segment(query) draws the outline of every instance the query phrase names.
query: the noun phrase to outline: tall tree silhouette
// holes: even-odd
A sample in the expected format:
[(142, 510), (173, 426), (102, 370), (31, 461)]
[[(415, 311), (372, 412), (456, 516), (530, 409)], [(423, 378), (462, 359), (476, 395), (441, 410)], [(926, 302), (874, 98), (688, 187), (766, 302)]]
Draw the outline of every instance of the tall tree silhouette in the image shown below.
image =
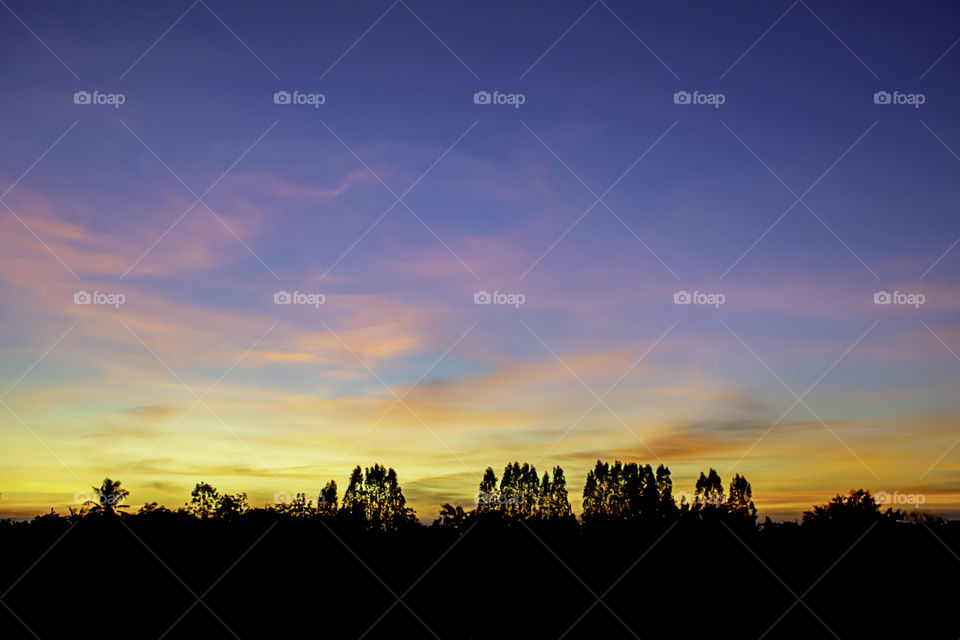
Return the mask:
[(736, 474), (729, 487), (729, 494), (727, 500), (726, 507), (729, 514), (735, 517), (752, 520), (756, 520), (757, 515), (757, 511), (752, 498), (752, 487), (745, 477), (738, 474)]
[(358, 466), (352, 471), (348, 487), (344, 494), (344, 503), (341, 511), (352, 517), (366, 522), (369, 527), (375, 529), (394, 530), (415, 522), (415, 513), (413, 509), (406, 506), (406, 501), (399, 483), (395, 469), (376, 464), (363, 470)]
[(338, 506), (337, 485), (334, 480), (329, 480), (321, 491), (318, 497), (317, 511), (319, 515), (326, 516), (331, 516), (337, 514)]
[(724, 502), (724, 492), (721, 478), (717, 472), (711, 468), (706, 476), (701, 472), (695, 487), (694, 508), (703, 511), (713, 511), (722, 509)]
[[(559, 465), (553, 468), (553, 476), (552, 480), (549, 484), (549, 489), (546, 493), (548, 496), (545, 518), (553, 520), (562, 519), (564, 520), (572, 518), (572, 512), (569, 500), (565, 476), (563, 470)], [(546, 479), (548, 473), (544, 472), (544, 478)]]
[(662, 517), (671, 517), (675, 515), (677, 508), (673, 495), (673, 483), (671, 477), (669, 468), (660, 463), (656, 471), (655, 477), (658, 493), (658, 511)]
[(626, 464), (616, 461), (611, 465), (598, 460), (593, 470), (588, 472), (583, 493), (583, 521), (615, 520), (630, 519), (643, 517), (649, 519), (672, 514), (674, 508), (672, 494), (672, 482), (669, 477), (669, 469), (662, 466), (655, 472), (650, 465)]
[(485, 471), (480, 483), (478, 490), (477, 504), (476, 511), (481, 514), (486, 513), (492, 513), (498, 511), (497, 507), (498, 497), (497, 482), (498, 480), (492, 467), (488, 467)]

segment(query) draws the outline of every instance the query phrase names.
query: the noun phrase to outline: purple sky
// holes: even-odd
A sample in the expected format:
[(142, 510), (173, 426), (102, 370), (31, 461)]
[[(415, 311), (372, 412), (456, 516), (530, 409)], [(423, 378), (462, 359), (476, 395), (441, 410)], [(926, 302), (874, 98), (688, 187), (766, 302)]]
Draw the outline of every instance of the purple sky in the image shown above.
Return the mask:
[[(198, 480), (269, 503), (277, 492), (316, 492), (330, 477), (342, 482), (354, 464), (394, 466), (421, 517), (431, 518), (441, 500), (470, 505), (483, 469), (516, 459), (565, 468), (575, 497), (593, 460), (615, 458), (670, 465), (679, 492), (690, 491), (701, 469), (748, 475), (762, 513), (787, 517), (854, 486), (914, 496), (931, 512), (960, 511), (960, 401), (958, 242), (960, 9), (951, 3), (703, 2), (450, 3), (414, 1), (333, 5), (249, 2), (42, 4), (8, 0), (0, 10), (0, 114), (1, 243), (0, 514), (28, 514), (66, 505), (106, 474), (122, 480), (140, 501), (183, 502)], [(290, 306), (273, 303), (280, 291), (302, 294)], [(75, 304), (77, 292), (99, 293), (91, 304)], [(496, 293), (490, 305), (474, 304), (477, 292)]]

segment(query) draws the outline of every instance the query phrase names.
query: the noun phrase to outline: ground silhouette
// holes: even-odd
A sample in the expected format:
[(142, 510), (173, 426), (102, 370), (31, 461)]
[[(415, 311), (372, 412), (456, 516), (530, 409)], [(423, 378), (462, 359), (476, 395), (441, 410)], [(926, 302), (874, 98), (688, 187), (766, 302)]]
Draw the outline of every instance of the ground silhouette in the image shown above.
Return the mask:
[(328, 638), (788, 638), (959, 637), (960, 625), (951, 611), (958, 592), (952, 577), (960, 568), (960, 526), (955, 522), (882, 508), (868, 491), (858, 489), (804, 512), (802, 522), (759, 522), (749, 481), (737, 474), (726, 487), (714, 469), (700, 475), (691, 497), (676, 499), (668, 467), (598, 461), (586, 478), (579, 517), (572, 512), (563, 468), (539, 474), (532, 464), (509, 463), (499, 477), (491, 467), (482, 475), (475, 505), (442, 505), (433, 525), (422, 526), (406, 503), (396, 471), (380, 465), (352, 470), (342, 497), (332, 480), (317, 493), (279, 494), (274, 505), (251, 509), (245, 493), (227, 494), (202, 481), (175, 510), (152, 502), (130, 509), (130, 491), (107, 477), (87, 500), (63, 516), (52, 511), (29, 521), (0, 521), (0, 638)]

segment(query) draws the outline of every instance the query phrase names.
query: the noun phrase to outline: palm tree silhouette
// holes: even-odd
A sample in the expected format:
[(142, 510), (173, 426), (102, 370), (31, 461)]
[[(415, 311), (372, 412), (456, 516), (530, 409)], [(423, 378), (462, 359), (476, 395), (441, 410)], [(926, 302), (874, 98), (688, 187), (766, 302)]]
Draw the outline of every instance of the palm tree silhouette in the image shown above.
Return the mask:
[(119, 504), (129, 496), (130, 492), (121, 487), (121, 481), (114, 481), (109, 478), (105, 478), (100, 487), (93, 486), (92, 488), (96, 495), (96, 499), (91, 507), (91, 512), (111, 516), (116, 515), (116, 509), (121, 508), (128, 508), (128, 505)]

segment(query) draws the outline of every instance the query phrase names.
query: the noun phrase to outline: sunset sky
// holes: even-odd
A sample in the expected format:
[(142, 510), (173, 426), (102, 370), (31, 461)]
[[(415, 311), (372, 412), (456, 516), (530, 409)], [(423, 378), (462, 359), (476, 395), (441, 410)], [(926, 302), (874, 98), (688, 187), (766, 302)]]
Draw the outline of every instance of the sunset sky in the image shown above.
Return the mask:
[[(877, 1), (869, 12), (833, 2), (469, 2), (259, 3), (249, 2), (89, 3), (4, 0), (0, 9), (0, 245), (0, 516), (24, 516), (74, 505), (74, 496), (108, 476), (123, 481), (135, 506), (151, 501), (180, 506), (198, 480), (248, 495), (260, 507), (280, 492), (315, 494), (331, 478), (343, 488), (353, 465), (392, 465), (419, 517), (432, 520), (441, 501), (471, 505), (484, 468), (515, 460), (565, 468), (576, 512), (586, 471), (598, 459), (669, 465), (677, 493), (690, 492), (700, 470), (748, 476), (762, 517), (795, 518), (805, 508), (855, 487), (923, 496), (925, 510), (956, 515), (960, 505), (960, 212), (960, 5)], [(321, 305), (273, 303), (278, 291), (325, 295)], [(122, 305), (74, 304), (80, 291), (123, 295)], [(723, 295), (719, 305), (673, 303), (680, 291)], [(520, 305), (473, 303), (480, 291), (522, 295)], [(921, 296), (922, 304), (874, 304), (879, 291)], [(320, 105), (274, 103), (277, 92), (324, 96)], [(483, 104), (483, 91), (523, 104)]]

